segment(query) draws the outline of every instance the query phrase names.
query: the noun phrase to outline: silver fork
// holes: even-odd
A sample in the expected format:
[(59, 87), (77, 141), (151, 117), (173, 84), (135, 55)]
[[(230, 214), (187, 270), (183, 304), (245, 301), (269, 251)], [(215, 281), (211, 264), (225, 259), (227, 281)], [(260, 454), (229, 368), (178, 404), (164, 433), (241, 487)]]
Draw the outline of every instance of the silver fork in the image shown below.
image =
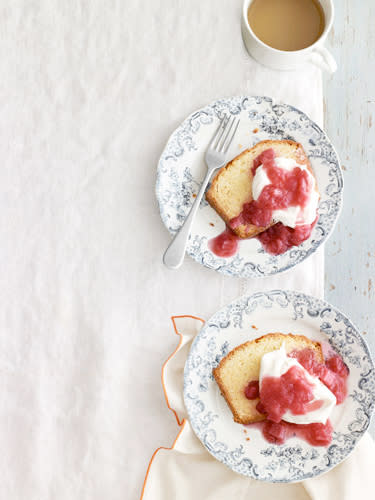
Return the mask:
[(163, 261), (166, 266), (171, 269), (176, 269), (180, 267), (183, 261), (193, 220), (205, 191), (213, 172), (227, 163), (226, 154), (231, 144), (237, 130), (240, 120), (224, 115), (217, 129), (208, 146), (205, 156), (205, 160), (207, 167), (207, 172), (199, 191), (187, 217), (165, 252), (163, 257)]

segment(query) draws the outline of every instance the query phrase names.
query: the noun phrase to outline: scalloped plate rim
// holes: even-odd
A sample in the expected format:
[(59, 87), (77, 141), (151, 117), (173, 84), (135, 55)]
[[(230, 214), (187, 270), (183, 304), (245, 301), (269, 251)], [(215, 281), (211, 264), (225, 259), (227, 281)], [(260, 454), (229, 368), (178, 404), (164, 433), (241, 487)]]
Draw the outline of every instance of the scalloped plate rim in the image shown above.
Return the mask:
[(294, 106), (267, 96), (238, 94), (240, 95), (227, 96), (216, 99), (208, 104), (192, 112), (183, 120), (177, 125), (168, 137), (158, 161), (157, 166), (155, 189), (155, 195), (158, 203), (159, 213), (164, 226), (173, 237), (175, 233), (168, 227), (166, 214), (162, 207), (162, 203), (161, 199), (162, 193), (160, 185), (161, 183), (161, 164), (164, 153), (177, 131), (182, 127), (198, 113), (202, 112), (207, 108), (212, 108), (218, 103), (232, 99), (240, 99), (242, 103), (246, 98), (268, 100), (274, 105), (286, 106), (292, 110), (305, 117), (325, 136), (333, 151), (337, 159), (337, 172), (341, 186), (340, 188), (338, 208), (334, 222), (327, 232), (316, 247), (310, 247), (303, 257), (298, 261), (277, 269), (265, 273), (261, 275), (257, 274), (246, 276), (240, 273), (233, 273), (226, 270), (224, 265), (217, 268), (215, 268), (201, 262), (187, 249), (186, 253), (197, 263), (226, 276), (253, 278), (263, 278), (286, 272), (297, 265), (303, 262), (312, 255), (320, 248), (322, 244), (328, 240), (335, 228), (343, 208), (344, 184), (344, 179), (339, 156), (336, 149), (323, 129), (304, 112)]
[[(277, 293), (289, 294), (292, 296), (301, 296), (318, 302), (324, 307), (329, 307), (334, 313), (343, 317), (349, 322), (353, 330), (353, 334), (369, 360), (373, 371), (372, 376), (375, 378), (374, 362), (372, 358), (370, 350), (366, 341), (361, 335), (356, 325), (339, 309), (325, 300), (299, 291), (293, 290), (274, 289), (266, 291), (257, 292), (250, 294), (244, 294), (222, 307), (211, 316), (203, 325), (195, 337), (190, 347), (184, 368), (183, 381), (183, 393), (184, 403), (187, 411), (190, 424), (195, 434), (205, 448), (214, 458), (222, 463), (238, 474), (264, 482), (276, 483), (277, 484), (296, 483), (325, 474), (341, 463), (350, 456), (367, 430), (374, 415), (375, 401), (375, 394), (373, 394), (371, 404), (368, 408), (370, 412), (367, 423), (356, 438), (354, 443), (348, 452), (336, 463), (328, 465), (325, 470), (316, 474), (310, 473), (300, 479), (280, 479), (272, 480), (249, 474), (244, 474), (231, 467), (218, 457), (210, 450), (204, 444), (191, 418), (190, 413), (189, 402), (186, 397), (187, 379), (189, 375), (188, 363), (191, 358), (196, 355), (197, 347), (200, 337), (203, 333), (210, 325), (215, 317), (225, 312), (238, 303), (244, 300), (248, 302), (254, 297), (271, 295)], [(249, 318), (254, 311), (250, 311)], [(311, 446), (312, 449), (316, 447)], [(243, 457), (251, 459), (250, 457)]]

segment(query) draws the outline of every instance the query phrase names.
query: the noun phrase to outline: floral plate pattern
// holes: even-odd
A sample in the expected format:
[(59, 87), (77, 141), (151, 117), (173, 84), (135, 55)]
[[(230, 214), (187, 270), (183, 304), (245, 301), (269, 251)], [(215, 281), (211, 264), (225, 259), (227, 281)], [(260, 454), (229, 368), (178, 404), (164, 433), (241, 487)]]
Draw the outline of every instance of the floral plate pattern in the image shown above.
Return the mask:
[(272, 256), (263, 250), (260, 243), (255, 239), (241, 241), (239, 251), (235, 256), (227, 258), (218, 257), (210, 251), (207, 244), (210, 239), (218, 235), (225, 227), (224, 222), (208, 204), (204, 199), (202, 201), (193, 226), (186, 252), (201, 264), (227, 275), (246, 277), (269, 276), (289, 269), (305, 259), (318, 248), (333, 230), (341, 209), (343, 190), (343, 181), (338, 156), (326, 135), (309, 117), (299, 110), (289, 105), (278, 103), (267, 97), (236, 96), (220, 99), (191, 115), (173, 132), (160, 158), (157, 171), (156, 193), (163, 222), (172, 235), (178, 231), (189, 211), (206, 170), (204, 155), (208, 143), (220, 119), (224, 113), (237, 116), (241, 119), (240, 126), (228, 154), (228, 159), (235, 157), (242, 151), (265, 139), (285, 139), (294, 140), (302, 144), (310, 160), (316, 176), (321, 197), (318, 210), (319, 218), (310, 238), (301, 245), (293, 248), (280, 256)]
[[(199, 439), (213, 456), (236, 472), (256, 479), (271, 482), (295, 482), (322, 474), (338, 464), (349, 455), (369, 425), (375, 402), (375, 370), (368, 348), (360, 333), (346, 316), (326, 302), (298, 292), (275, 290), (270, 292), (241, 297), (219, 311), (205, 324), (193, 343), (185, 365), (184, 378), (184, 398), (191, 425)], [(330, 418), (334, 428), (332, 443), (327, 447), (314, 447), (299, 438), (292, 438), (282, 445), (274, 445), (267, 442), (257, 428), (243, 426), (233, 421), (232, 415), (212, 375), (212, 370), (228, 352), (238, 345), (271, 332), (302, 334), (317, 341), (327, 341), (343, 358), (350, 370), (348, 381), (348, 395), (344, 403), (335, 407)]]

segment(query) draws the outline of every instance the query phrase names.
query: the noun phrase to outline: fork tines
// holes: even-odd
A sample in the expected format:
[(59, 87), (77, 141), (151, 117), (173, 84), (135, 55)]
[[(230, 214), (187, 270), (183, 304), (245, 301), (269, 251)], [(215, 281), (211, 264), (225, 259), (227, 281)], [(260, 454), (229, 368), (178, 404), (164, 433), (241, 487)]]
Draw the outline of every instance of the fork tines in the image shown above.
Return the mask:
[(238, 127), (240, 120), (234, 116), (224, 115), (216, 132), (209, 146), (216, 151), (220, 153), (227, 153)]

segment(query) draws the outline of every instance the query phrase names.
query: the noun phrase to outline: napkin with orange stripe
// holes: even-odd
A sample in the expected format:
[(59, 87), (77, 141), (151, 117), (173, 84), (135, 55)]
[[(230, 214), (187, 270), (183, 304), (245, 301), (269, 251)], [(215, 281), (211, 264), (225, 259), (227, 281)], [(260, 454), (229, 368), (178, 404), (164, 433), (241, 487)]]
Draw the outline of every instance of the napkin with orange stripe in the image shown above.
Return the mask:
[(211, 456), (195, 435), (189, 423), (183, 399), (183, 376), (184, 366), (192, 341), (204, 323), (202, 319), (191, 316), (181, 316), (172, 318), (175, 331), (180, 338), (178, 347), (163, 366), (162, 381), (168, 407), (174, 412), (179, 429), (175, 442), (170, 448), (159, 448), (154, 454), (149, 464), (140, 500), (226, 500), (234, 498), (238, 500), (250, 498), (260, 500), (274, 499), (283, 500), (352, 500), (356, 498), (370, 498), (375, 490), (375, 475), (373, 471), (375, 460), (375, 445), (368, 433), (363, 437), (354, 451), (344, 462), (325, 474), (302, 482), (285, 484), (265, 483), (237, 474)]

